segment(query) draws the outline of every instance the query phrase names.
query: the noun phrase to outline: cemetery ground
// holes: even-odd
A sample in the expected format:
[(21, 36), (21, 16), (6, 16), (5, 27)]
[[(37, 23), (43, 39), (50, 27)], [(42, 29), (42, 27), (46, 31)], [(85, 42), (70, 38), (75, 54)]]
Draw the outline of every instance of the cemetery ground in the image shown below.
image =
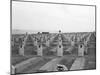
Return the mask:
[[(26, 67), (25, 68), (22, 66), (24, 69), (17, 71), (19, 72), (15, 71), (18, 73), (37, 73), (41, 72), (39, 73), (44, 72), (51, 72), (49, 71), (53, 72), (54, 70), (54, 72), (58, 70), (56, 70), (57, 64), (65, 65), (67, 68), (66, 72), (67, 71), (73, 70), (84, 70), (95, 69), (96, 61), (95, 63), (95, 58), (92, 56), (88, 56), (80, 57), (76, 56), (75, 58), (75, 56), (68, 55), (61, 57), (55, 57), (51, 56), (47, 57), (49, 56), (44, 57), (46, 56), (42, 57), (30, 57), (29, 55), (29, 58), (23, 57), (23, 59), (18, 58), (20, 59), (17, 58), (16, 60), (16, 56), (15, 58), (14, 56), (15, 60), (13, 58), (13, 61), (17, 62), (15, 64), (14, 62), (11, 64), (16, 65), (20, 63), (23, 63), (23, 61), (27, 61), (28, 62), (28, 59), (33, 58), (37, 58), (34, 60), (30, 62), (32, 63), (29, 63), (30, 64)], [(72, 67), (72, 65), (74, 65), (76, 59), (78, 59), (79, 58), (84, 58), (85, 60), (85, 62), (81, 62), (80, 60), (80, 63), (83, 63), (84, 66), (81, 67), (80, 65), (81, 68), (76, 69), (78, 68), (76, 66), (75, 69), (71, 69)], [(57, 58), (61, 60), (59, 61), (57, 61), (57, 60), (53, 62), (52, 63), (51, 61)], [(41, 68), (47, 64), (48, 63), (49, 63), (50, 61), (51, 63), (47, 65), (44, 69), (39, 69)], [(51, 66), (51, 68), (55, 67), (55, 69), (53, 69), (49, 70)], [(56, 64), (54, 62), (58, 62)], [(17, 60), (18, 62), (14, 61)], [(79, 66), (79, 63), (75, 63), (78, 64)], [(26, 66), (25, 64), (24, 66)]]
[[(95, 36), (94, 31), (93, 33), (72, 33), (66, 34), (62, 33), (48, 34), (16, 34), (12, 35), (11, 56), (11, 61), (12, 73), (21, 74), (26, 73), (33, 73), (50, 72), (63, 71), (80, 70), (86, 70), (95, 69), (96, 67), (96, 60), (95, 53), (96, 55), (95, 40)], [(58, 67), (60, 66), (63, 70), (59, 70)], [(84, 43), (88, 42), (87, 44)], [(89, 35), (91, 34), (91, 36)], [(82, 44), (82, 48), (81, 46)], [(85, 42), (84, 41), (85, 39)]]

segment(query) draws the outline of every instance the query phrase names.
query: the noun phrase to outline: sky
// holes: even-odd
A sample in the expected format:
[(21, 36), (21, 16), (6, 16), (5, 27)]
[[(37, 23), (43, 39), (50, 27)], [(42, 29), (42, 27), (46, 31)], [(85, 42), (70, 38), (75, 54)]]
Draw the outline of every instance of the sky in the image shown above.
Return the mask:
[(12, 4), (12, 29), (14, 30), (18, 29), (16, 30), (28, 30), (36, 32), (40, 31), (41, 33), (42, 31), (55, 32), (61, 30), (63, 32), (88, 32), (95, 31), (95, 7), (91, 6), (87, 6), (71, 5), (55, 4), (39, 3), (23, 2), (19, 2), (13, 1)]

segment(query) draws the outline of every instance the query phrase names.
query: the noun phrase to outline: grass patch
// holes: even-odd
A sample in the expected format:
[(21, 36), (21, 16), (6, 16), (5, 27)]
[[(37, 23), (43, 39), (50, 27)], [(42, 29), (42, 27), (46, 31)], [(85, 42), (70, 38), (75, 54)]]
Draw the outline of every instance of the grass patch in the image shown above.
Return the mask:
[(85, 60), (86, 58), (84, 69), (88, 70), (91, 69), (96, 69), (96, 60), (95, 56), (85, 56)]
[(68, 68), (68, 71), (71, 67), (73, 63), (76, 58), (77, 57), (73, 57), (69, 56), (67, 57), (65, 57), (58, 63), (64, 65)]
[(32, 64), (22, 71), (22, 73), (38, 73), (43, 72), (45, 71), (39, 70), (41, 66), (42, 66), (51, 60), (53, 58), (48, 58), (44, 57), (42, 58), (38, 58), (37, 60), (33, 61), (33, 63)]
[(12, 56), (11, 60), (11, 64), (14, 65), (15, 65), (19, 63), (23, 62), (23, 61), (33, 57), (34, 56), (27, 56), (15, 55), (17, 56)]

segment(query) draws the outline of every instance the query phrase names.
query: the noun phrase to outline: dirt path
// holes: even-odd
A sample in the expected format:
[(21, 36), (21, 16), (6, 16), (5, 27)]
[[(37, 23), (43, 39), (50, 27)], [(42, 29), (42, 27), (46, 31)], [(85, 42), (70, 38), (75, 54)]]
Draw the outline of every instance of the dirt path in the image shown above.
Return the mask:
[(79, 70), (84, 69), (85, 62), (85, 58), (81, 57), (77, 58), (76, 59), (72, 65), (71, 69), (69, 70)]
[(44, 70), (51, 71), (58, 71), (57, 68), (57, 64), (59, 64), (59, 63), (62, 58), (60, 57), (58, 58), (56, 58), (52, 60), (40, 68), (40, 70)]
[(31, 63), (37, 59), (39, 59), (39, 57), (35, 57), (31, 58), (20, 63), (15, 65), (16, 71), (19, 72), (20, 72), (26, 68), (30, 65), (31, 65)]

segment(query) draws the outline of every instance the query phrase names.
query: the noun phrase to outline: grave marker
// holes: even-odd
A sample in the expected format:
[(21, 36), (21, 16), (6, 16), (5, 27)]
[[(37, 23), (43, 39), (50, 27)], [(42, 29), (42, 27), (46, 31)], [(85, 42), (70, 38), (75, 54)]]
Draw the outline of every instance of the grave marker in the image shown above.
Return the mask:
[(46, 40), (46, 46), (50, 47), (49, 46), (49, 40)]
[(11, 68), (11, 74), (15, 75), (16, 73), (15, 67), (12, 65)]
[(34, 43), (35, 46), (39, 45), (38, 44), (37, 40), (35, 40)]
[(43, 56), (43, 52), (42, 54), (43, 51), (43, 49), (42, 45), (38, 45), (37, 54), (39, 56)]
[(87, 53), (87, 47), (88, 41), (84, 41), (85, 51), (86, 55)]
[(28, 37), (28, 35), (25, 36), (27, 37), (25, 37), (23, 42), (20, 48), (19, 49), (19, 55), (20, 55), (24, 56), (24, 48), (26, 44), (26, 41)]
[(63, 56), (63, 46), (62, 45), (58, 45), (57, 54), (57, 56)]
[(85, 48), (83, 44), (80, 44), (78, 48), (78, 56), (84, 56), (84, 48)]
[(21, 47), (19, 50), (19, 55), (25, 56), (24, 55), (24, 47)]
[(73, 45), (74, 47), (75, 43), (72, 39), (71, 44), (72, 47)]

